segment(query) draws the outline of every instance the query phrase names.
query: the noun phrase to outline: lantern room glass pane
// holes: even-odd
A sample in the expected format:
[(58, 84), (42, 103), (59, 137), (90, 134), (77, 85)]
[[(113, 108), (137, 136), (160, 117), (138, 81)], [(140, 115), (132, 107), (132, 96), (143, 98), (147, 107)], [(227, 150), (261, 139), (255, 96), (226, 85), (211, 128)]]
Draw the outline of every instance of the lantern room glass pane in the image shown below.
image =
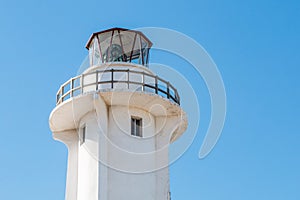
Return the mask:
[(110, 43), (108, 47), (105, 50), (103, 54), (103, 61), (106, 62), (125, 62), (127, 61), (127, 57), (128, 56), (124, 55), (123, 44), (121, 42), (120, 33), (119, 35), (118, 31), (114, 31), (113, 30), (112, 35), (110, 38)]
[(93, 52), (94, 46), (93, 48), (94, 43), (92, 42), (89, 48), (89, 54), (90, 66), (93, 66)]
[(93, 46), (94, 48), (93, 53), (94, 51), (93, 56), (93, 65), (98, 65), (102, 63), (100, 52), (99, 45), (97, 37), (96, 36), (94, 40), (94, 44)]

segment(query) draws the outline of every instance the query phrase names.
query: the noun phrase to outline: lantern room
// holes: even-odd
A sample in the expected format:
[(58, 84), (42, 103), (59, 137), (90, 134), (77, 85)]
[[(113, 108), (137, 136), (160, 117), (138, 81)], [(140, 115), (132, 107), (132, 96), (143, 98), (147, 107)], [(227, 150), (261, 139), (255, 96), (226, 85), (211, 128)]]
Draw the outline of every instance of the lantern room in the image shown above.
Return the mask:
[(148, 63), (149, 55), (149, 50), (153, 44), (151, 42), (142, 32), (120, 28), (113, 28), (101, 32), (93, 33), (88, 42), (86, 47), (89, 51), (90, 66), (99, 65), (103, 63), (116, 62), (126, 62), (139, 64), (147, 67)]

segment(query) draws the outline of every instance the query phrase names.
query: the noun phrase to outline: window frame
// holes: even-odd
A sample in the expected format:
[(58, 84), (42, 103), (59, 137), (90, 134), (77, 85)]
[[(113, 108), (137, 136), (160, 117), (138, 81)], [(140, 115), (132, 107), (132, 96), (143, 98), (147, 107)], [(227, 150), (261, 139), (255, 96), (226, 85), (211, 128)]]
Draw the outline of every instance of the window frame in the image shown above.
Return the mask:
[(142, 138), (143, 136), (143, 121), (141, 117), (131, 116), (131, 136)]

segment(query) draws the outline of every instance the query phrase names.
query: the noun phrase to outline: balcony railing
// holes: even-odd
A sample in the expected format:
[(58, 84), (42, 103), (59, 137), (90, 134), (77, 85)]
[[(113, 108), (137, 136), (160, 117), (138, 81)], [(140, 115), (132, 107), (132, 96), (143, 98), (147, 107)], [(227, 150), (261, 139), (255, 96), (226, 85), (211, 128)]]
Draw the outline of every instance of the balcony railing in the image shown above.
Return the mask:
[(143, 71), (138, 71), (126, 69), (110, 69), (100, 71), (100, 70), (93, 72), (85, 74), (80, 75), (72, 78), (62, 85), (57, 93), (57, 97), (56, 101), (57, 105), (73, 97), (83, 94), (87, 92), (96, 91), (106, 91), (110, 89), (119, 89), (131, 91), (136, 91), (150, 93), (154, 93), (170, 100), (180, 105), (180, 98), (176, 89), (168, 82), (164, 80), (157, 76), (147, 73)]

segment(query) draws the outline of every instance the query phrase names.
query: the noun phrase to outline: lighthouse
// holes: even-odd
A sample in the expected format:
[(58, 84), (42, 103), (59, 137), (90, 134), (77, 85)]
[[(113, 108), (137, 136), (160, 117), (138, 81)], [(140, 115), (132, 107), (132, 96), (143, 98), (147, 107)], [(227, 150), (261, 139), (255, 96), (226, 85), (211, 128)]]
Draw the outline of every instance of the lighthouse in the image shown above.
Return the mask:
[(89, 53), (89, 67), (79, 75), (68, 80), (59, 87), (56, 97), (56, 105), (49, 117), (49, 123), (54, 139), (63, 142), (68, 150), (68, 158), (65, 199), (70, 200), (170, 200), (169, 163), (169, 145), (180, 137), (187, 128), (187, 117), (180, 105), (180, 98), (179, 93), (173, 84), (151, 71), (149, 63), (149, 53), (153, 43), (140, 31), (117, 28), (113, 28), (92, 34), (86, 45)]

